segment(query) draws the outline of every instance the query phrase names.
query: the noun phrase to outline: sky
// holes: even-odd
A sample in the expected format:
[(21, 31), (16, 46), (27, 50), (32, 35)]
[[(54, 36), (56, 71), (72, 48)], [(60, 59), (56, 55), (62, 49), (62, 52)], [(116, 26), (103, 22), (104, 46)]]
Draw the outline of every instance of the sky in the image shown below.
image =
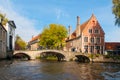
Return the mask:
[(72, 31), (74, 31), (76, 27), (76, 22), (77, 24), (76, 17), (79, 16), (80, 18), (80, 24), (82, 24), (90, 18), (92, 14), (94, 14), (103, 29), (105, 33), (105, 41), (108, 42), (120, 42), (120, 27), (114, 25), (115, 21), (115, 18), (113, 14), (112, 13), (112, 0), (0, 0), (0, 12), (4, 13), (9, 20), (14, 20), (15, 23), (17, 28), (15, 33), (19, 35), (21, 38), (27, 42), (33, 37), (31, 36), (35, 36), (41, 33), (44, 27), (47, 26), (52, 23), (57, 24), (61, 24), (65, 26), (66, 26), (67, 29), (69, 25), (72, 26)]

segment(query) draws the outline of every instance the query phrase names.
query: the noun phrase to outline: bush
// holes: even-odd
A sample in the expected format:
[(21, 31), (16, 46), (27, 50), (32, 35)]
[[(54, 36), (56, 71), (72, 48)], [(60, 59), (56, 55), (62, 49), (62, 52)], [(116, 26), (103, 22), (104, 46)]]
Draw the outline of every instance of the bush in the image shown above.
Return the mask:
[(99, 54), (95, 54), (95, 57), (99, 57), (101, 55)]
[(104, 58), (110, 58), (110, 55), (104, 55)]
[(95, 57), (95, 54), (89, 54), (89, 56), (88, 57), (92, 59), (96, 58)]

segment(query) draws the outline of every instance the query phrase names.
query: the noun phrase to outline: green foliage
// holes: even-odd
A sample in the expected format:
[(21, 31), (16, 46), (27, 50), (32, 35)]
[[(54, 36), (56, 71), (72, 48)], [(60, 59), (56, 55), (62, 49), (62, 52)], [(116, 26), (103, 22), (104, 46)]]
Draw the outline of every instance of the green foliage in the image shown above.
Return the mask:
[(112, 10), (114, 15), (115, 15), (115, 20), (116, 18), (115, 25), (116, 25), (120, 26), (120, 0), (113, 0), (112, 3), (113, 1), (113, 6)]
[(104, 59), (105, 58), (109, 59), (110, 58), (114, 60), (120, 60), (120, 55), (118, 55), (112, 54), (114, 55), (107, 54), (109, 55), (104, 55)]
[(39, 42), (41, 46), (45, 47), (43, 48), (54, 49), (62, 49), (65, 44), (65, 40), (64, 40), (67, 36), (67, 28), (66, 30), (65, 26), (56, 24), (51, 24), (47, 27), (45, 27), (42, 33), (40, 38), (40, 42)]
[(98, 58), (100, 55), (101, 54), (97, 54), (91, 53), (93, 54), (89, 54), (88, 57), (92, 59)]
[(15, 46), (17, 50), (25, 50), (26, 48), (26, 42), (22, 40), (20, 36), (17, 35), (16, 37)]
[(8, 20), (5, 15), (4, 16), (1, 12), (0, 14), (0, 17), (2, 25), (7, 25), (5, 24), (9, 21)]
[(36, 57), (36, 59), (47, 60), (51, 60), (49, 61), (53, 60), (51, 61), (57, 61), (58, 60), (57, 56), (49, 55), (45, 55), (47, 56), (40, 56)]
[(104, 55), (104, 59), (105, 58), (109, 59), (111, 57), (108, 55)]
[(95, 57), (95, 55), (93, 54), (89, 54), (88, 57), (92, 59), (96, 58)]

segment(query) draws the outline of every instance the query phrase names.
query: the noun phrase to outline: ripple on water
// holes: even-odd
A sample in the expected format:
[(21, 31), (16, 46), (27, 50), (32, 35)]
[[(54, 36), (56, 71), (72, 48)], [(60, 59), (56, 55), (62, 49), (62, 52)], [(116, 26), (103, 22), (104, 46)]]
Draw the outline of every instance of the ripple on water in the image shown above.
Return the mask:
[[(0, 80), (106, 80), (120, 80), (120, 64), (116, 64), (108, 63), (110, 64), (104, 63), (92, 63), (94, 64), (86, 63), (79, 63), (79, 64), (75, 62), (48, 62), (32, 61), (17, 61), (19, 62), (14, 62), (11, 64), (6, 64), (9, 62), (5, 62), (4, 65), (3, 64), (3, 62), (0, 62), (0, 65), (2, 65), (4, 66), (0, 66)], [(5, 66), (6, 65), (8, 66)]]

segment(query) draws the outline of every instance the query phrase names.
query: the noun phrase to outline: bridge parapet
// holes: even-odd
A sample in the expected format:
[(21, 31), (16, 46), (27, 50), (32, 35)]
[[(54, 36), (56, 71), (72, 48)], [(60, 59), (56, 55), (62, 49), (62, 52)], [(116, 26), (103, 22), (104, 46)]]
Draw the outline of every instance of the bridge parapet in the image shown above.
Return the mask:
[(46, 52), (52, 52), (59, 53), (65, 56), (65, 60), (68, 61), (73, 58), (75, 58), (76, 55), (82, 55), (82, 53), (78, 52), (80, 53), (76, 52), (71, 52), (59, 50), (39, 50), (33, 51), (27, 50), (23, 51), (25, 50), (17, 50), (19, 51), (14, 51), (13, 55), (20, 53), (23, 53), (28, 55), (32, 58), (30, 59), (36, 59), (36, 57), (40, 56), (41, 53)]

